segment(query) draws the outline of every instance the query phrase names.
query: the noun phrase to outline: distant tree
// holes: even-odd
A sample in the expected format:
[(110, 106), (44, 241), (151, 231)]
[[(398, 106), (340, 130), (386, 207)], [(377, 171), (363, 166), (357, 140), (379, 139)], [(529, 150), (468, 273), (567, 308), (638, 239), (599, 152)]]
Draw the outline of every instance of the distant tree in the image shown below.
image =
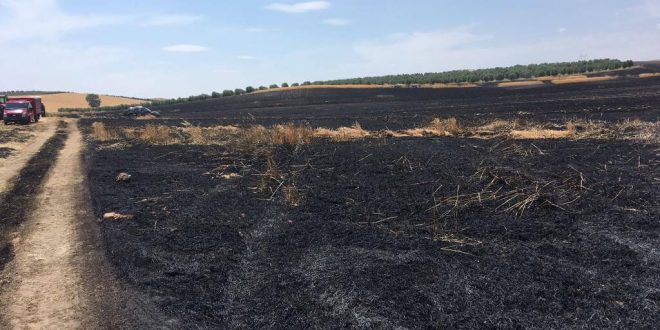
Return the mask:
[(273, 84), (268, 87), (271, 89), (275, 89), (280, 87), (276, 84)]
[(97, 108), (101, 106), (101, 100), (99, 95), (95, 94), (87, 94), (86, 99), (86, 100), (90, 107), (95, 108)]
[(288, 88), (289, 86), (290, 85), (286, 82), (282, 83), (281, 87), (284, 88)]
[(244, 95), (246, 93), (245, 90), (237, 88), (237, 89), (234, 90), (234, 94), (237, 95)]
[(253, 93), (255, 90), (255, 88), (251, 86), (247, 86), (249, 87), (246, 87), (245, 91), (247, 92), (245, 93)]
[(307, 86), (313, 84), (309, 81), (306, 81), (302, 83), (303, 86)]
[(212, 91), (211, 97), (214, 98), (219, 98), (223, 95), (219, 93), (214, 91), (213, 93)]
[(293, 87), (297, 87), (301, 85), (298, 83), (294, 83), (290, 86)]
[(259, 88), (258, 89), (262, 91), (262, 90), (266, 90), (269, 89), (265, 86), (259, 86)]
[(234, 91), (230, 90), (224, 90), (222, 94), (225, 97), (232, 96), (234, 95)]

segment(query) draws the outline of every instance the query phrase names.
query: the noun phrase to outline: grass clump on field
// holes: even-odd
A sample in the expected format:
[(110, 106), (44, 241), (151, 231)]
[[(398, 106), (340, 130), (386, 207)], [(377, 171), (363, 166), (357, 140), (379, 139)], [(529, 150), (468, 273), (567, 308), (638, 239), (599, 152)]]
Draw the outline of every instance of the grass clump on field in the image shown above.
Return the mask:
[(139, 141), (143, 143), (158, 145), (177, 144), (212, 145), (231, 145), (241, 150), (248, 151), (264, 150), (278, 146), (299, 146), (309, 144), (319, 139), (327, 139), (337, 142), (348, 142), (365, 138), (384, 137), (400, 138), (409, 137), (456, 137), (485, 139), (492, 138), (501, 138), (517, 140), (550, 139), (569, 139), (634, 140), (647, 143), (656, 143), (660, 140), (659, 123), (628, 119), (617, 123), (611, 123), (600, 121), (574, 120), (561, 125), (552, 123), (522, 122), (518, 120), (495, 120), (481, 124), (465, 125), (453, 117), (445, 119), (436, 118), (425, 125), (411, 129), (395, 131), (390, 130), (376, 131), (365, 130), (357, 121), (351, 126), (332, 129), (322, 127), (314, 128), (307, 124), (280, 124), (270, 127), (260, 125), (240, 126), (224, 126), (202, 127), (187, 125), (183, 127), (173, 127), (161, 125), (149, 125), (139, 128), (107, 128), (103, 122), (92, 123), (92, 134), (96, 140), (103, 142), (123, 139)]
[(94, 122), (92, 125), (92, 134), (94, 135), (95, 139), (102, 142), (116, 140), (121, 138), (121, 134), (115, 129), (110, 129), (106, 127), (104, 123), (98, 122)]
[(356, 121), (351, 127), (340, 127), (337, 129), (317, 128), (314, 133), (314, 137), (326, 138), (330, 139), (334, 141), (341, 142), (349, 141), (357, 139), (362, 139), (368, 137), (372, 135), (372, 133), (362, 128), (359, 122)]
[(452, 117), (445, 120), (439, 118), (435, 118), (428, 124), (422, 127), (406, 130), (398, 133), (403, 136), (418, 137), (430, 136), (437, 137), (452, 136), (456, 136), (462, 133), (456, 118)]
[(150, 144), (160, 144), (165, 145), (175, 143), (178, 141), (173, 135), (172, 131), (169, 127), (161, 125), (148, 125), (139, 130), (139, 138), (142, 142)]

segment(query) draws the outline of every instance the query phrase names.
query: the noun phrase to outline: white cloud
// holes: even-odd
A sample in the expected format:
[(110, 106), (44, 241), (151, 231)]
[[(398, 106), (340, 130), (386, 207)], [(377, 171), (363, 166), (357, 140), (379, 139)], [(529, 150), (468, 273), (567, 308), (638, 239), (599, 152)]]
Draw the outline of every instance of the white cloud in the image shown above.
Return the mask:
[(455, 52), (460, 47), (488, 38), (462, 30), (447, 31), (418, 32), (406, 34), (401, 33), (392, 35), (382, 40), (367, 42), (357, 45), (354, 49), (358, 56), (363, 59), (365, 65), (373, 70), (376, 74), (400, 72), (435, 71), (440, 63), (447, 64), (448, 57), (443, 59), (443, 55)]
[(500, 43), (496, 46), (492, 45), (495, 38), (486, 34), (480, 34), (463, 29), (458, 30), (421, 32), (393, 35), (380, 40), (361, 43), (353, 47), (358, 60), (339, 67), (344, 71), (356, 76), (422, 72), (434, 72), (458, 69), (470, 69), (552, 61), (568, 61), (580, 59), (582, 55), (592, 58), (613, 58), (639, 60), (647, 60), (655, 58), (660, 54), (660, 43), (657, 43), (657, 33), (653, 31), (639, 31), (635, 33), (628, 32), (561, 36), (554, 38), (510, 44)]
[(246, 32), (253, 33), (260, 33), (265, 31), (265, 29), (261, 28), (251, 27), (253, 28), (248, 28), (247, 27)]
[(335, 19), (325, 19), (323, 22), (324, 24), (334, 26), (346, 26), (351, 24), (351, 22), (349, 20), (337, 18), (333, 18)]
[(642, 3), (633, 7), (633, 11), (645, 18), (660, 18), (660, 0), (643, 0)]
[(561, 33), (565, 33), (567, 30), (568, 29), (561, 27), (563, 28), (560, 28), (556, 31), (561, 34)]
[(331, 6), (330, 2), (326, 1), (310, 1), (308, 2), (302, 2), (291, 4), (274, 3), (267, 6), (266, 9), (288, 13), (303, 13), (313, 11), (327, 10)]
[(236, 56), (237, 59), (244, 60), (254, 60), (255, 58), (254, 56), (250, 55), (240, 55)]
[(660, 30), (660, 23), (657, 23), (656, 27), (658, 27), (656, 28)]
[(148, 27), (155, 26), (163, 26), (182, 25), (194, 23), (202, 20), (202, 16), (190, 15), (162, 15), (158, 16), (154, 16), (139, 24), (142, 26), (146, 26)]
[(176, 44), (178, 45), (174, 45), (168, 46), (163, 48), (163, 50), (168, 52), (183, 53), (196, 53), (203, 52), (208, 50), (209, 49), (203, 46), (190, 44)]
[(122, 23), (126, 19), (117, 16), (82, 14), (70, 14), (63, 11), (58, 5), (57, 0), (0, 0), (0, 11), (3, 15), (2, 22), (0, 26), (0, 41), (14, 40), (39, 39), (54, 41), (58, 40), (67, 34), (77, 30), (87, 29), (102, 26)]

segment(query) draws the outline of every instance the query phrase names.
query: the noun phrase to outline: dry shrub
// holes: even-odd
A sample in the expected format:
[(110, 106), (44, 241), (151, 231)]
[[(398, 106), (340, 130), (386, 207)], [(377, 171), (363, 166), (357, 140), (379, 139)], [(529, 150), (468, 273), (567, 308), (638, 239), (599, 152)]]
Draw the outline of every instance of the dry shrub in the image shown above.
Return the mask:
[(303, 125), (297, 126), (291, 123), (284, 125), (278, 125), (274, 127), (273, 142), (279, 145), (293, 145), (306, 144), (311, 143), (314, 136), (314, 131), (311, 127), (307, 125)]
[(92, 125), (93, 134), (95, 139), (103, 142), (107, 141), (116, 140), (120, 138), (119, 134), (116, 130), (112, 129), (107, 129), (104, 123), (98, 122), (94, 122)]
[(337, 141), (342, 142), (369, 137), (372, 134), (368, 131), (363, 129), (360, 124), (356, 121), (351, 127), (341, 127), (336, 130), (334, 130), (323, 128), (317, 128), (314, 132), (314, 136), (324, 138), (328, 138)]
[(140, 130), (139, 137), (143, 142), (151, 144), (166, 144), (177, 143), (176, 139), (172, 135), (172, 131), (169, 127), (162, 125), (148, 125)]
[(277, 164), (272, 156), (268, 156), (266, 163), (266, 170), (261, 176), (259, 187), (258, 187), (260, 191), (264, 192), (268, 191), (272, 193), (272, 184), (275, 183), (281, 185), (283, 179), (282, 175), (279, 170)]

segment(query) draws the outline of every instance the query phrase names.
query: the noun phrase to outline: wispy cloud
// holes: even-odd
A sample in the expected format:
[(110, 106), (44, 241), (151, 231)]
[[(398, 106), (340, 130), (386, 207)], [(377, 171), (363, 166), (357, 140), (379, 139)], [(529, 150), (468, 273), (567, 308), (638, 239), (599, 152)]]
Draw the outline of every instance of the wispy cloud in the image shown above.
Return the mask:
[(237, 59), (244, 60), (254, 60), (255, 58), (254, 56), (250, 55), (240, 55), (236, 56)]
[(352, 23), (348, 20), (339, 18), (333, 18), (331, 19), (327, 19), (323, 20), (323, 23), (327, 25), (336, 26), (346, 26), (351, 24)]
[(558, 29), (557, 32), (561, 34), (566, 32), (567, 30), (566, 28), (562, 27)]
[(635, 34), (626, 33), (594, 34), (560, 34), (558, 37), (512, 44), (503, 43), (493, 46), (494, 37), (484, 33), (476, 33), (469, 29), (457, 29), (457, 30), (422, 32), (392, 35), (386, 38), (374, 41), (360, 43), (353, 48), (358, 60), (353, 63), (342, 66), (345, 71), (358, 72), (362, 75), (374, 75), (419, 72), (432, 72), (457, 69), (476, 68), (543, 62), (549, 59), (553, 61), (576, 60), (585, 55), (589, 58), (612, 58), (642, 60), (657, 58), (660, 53), (660, 44), (652, 41), (657, 39), (656, 32), (643, 31)]
[(324, 10), (330, 8), (331, 4), (327, 1), (310, 1), (308, 2), (302, 2), (291, 4), (274, 3), (267, 6), (266, 9), (288, 13), (293, 13), (293, 14)]
[(203, 52), (208, 50), (209, 49), (203, 46), (191, 44), (176, 44), (178, 45), (174, 45), (168, 46), (163, 48), (164, 51), (178, 53), (196, 53)]
[(202, 20), (202, 16), (192, 15), (162, 15), (158, 16), (154, 16), (139, 24), (142, 26), (150, 27), (163, 26), (182, 25), (194, 23)]
[(0, 0), (0, 9), (4, 15), (0, 30), (0, 40), (33, 39), (43, 39), (51, 41), (55, 41), (74, 31), (91, 28), (122, 23), (126, 21), (126, 17), (104, 15), (80, 14), (72, 14), (64, 12), (59, 6), (56, 0)]
[(642, 18), (649, 19), (660, 18), (660, 0), (645, 0), (637, 4), (632, 6), (632, 12), (636, 15)]

